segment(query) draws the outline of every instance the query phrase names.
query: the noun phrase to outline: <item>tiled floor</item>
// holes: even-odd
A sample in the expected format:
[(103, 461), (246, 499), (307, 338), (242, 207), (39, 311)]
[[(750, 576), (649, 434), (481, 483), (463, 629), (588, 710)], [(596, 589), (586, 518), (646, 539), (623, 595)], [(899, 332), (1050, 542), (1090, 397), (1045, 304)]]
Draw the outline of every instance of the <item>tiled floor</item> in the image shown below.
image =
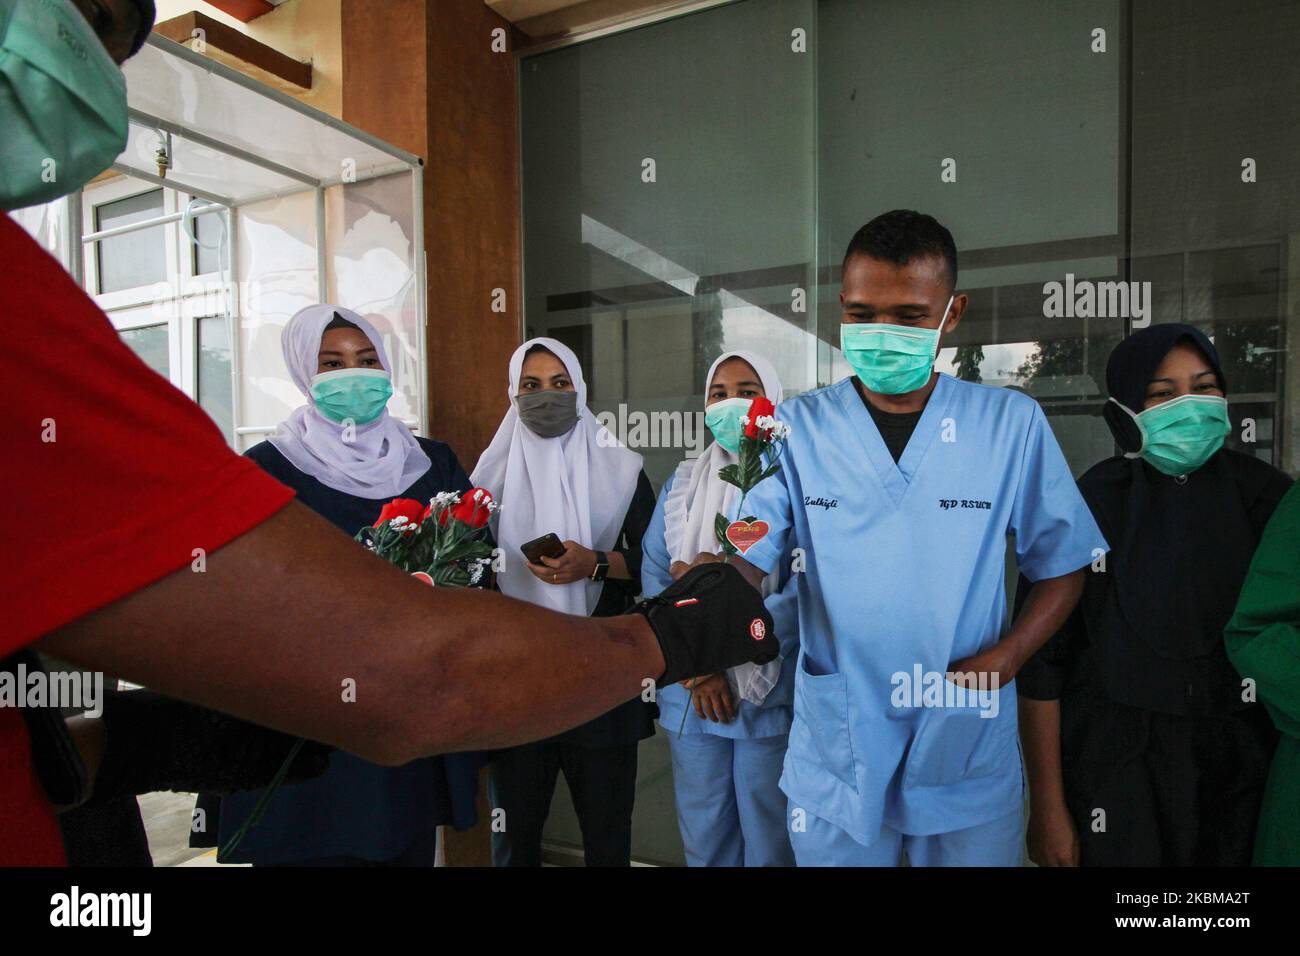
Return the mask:
[(138, 798), (155, 866), (217, 866), (215, 850), (191, 849), (188, 844), (195, 795), (164, 792), (144, 795)]

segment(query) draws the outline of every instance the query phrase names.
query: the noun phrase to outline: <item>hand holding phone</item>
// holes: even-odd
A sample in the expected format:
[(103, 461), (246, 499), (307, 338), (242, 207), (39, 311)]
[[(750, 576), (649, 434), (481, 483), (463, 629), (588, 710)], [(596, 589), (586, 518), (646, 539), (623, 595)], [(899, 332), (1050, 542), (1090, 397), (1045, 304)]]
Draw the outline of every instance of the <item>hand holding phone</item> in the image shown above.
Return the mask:
[(555, 533), (549, 533), (521, 545), (521, 551), (530, 564), (541, 565), (543, 557), (555, 559), (561, 557), (566, 551), (564, 545)]

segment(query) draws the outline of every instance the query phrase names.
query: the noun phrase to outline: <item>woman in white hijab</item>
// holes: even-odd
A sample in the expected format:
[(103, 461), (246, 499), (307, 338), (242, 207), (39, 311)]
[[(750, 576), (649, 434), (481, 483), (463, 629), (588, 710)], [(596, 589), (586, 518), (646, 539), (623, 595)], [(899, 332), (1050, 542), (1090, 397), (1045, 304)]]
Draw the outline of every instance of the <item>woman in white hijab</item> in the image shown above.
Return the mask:
[[(786, 825), (786, 801), (778, 786), (792, 717), (794, 672), (779, 659), (761, 667), (749, 664), (659, 690), (660, 722), (668, 736), (672, 756), (678, 821), (689, 866), (794, 866)], [(765, 397), (778, 406), (784, 394), (772, 363), (754, 352), (736, 351), (721, 355), (706, 376), (706, 422), (716, 440), (697, 458), (684, 460), (663, 488), (643, 546), (642, 581), (644, 594), (658, 594), (685, 571), (700, 552), (719, 552), (714, 527), (716, 514), (729, 514), (737, 489), (718, 478), (718, 469), (738, 461), (740, 422), (754, 398)], [(784, 658), (794, 659), (797, 633), (793, 586), (769, 576), (764, 582), (767, 608), (773, 615)]]
[[(473, 473), (473, 483), (490, 491), (501, 506), (491, 527), (505, 556), (505, 568), (498, 576), (499, 588), (508, 595), (575, 615), (610, 616), (625, 612), (634, 602), (639, 590), (642, 540), (654, 505), (653, 490), (642, 469), (642, 457), (619, 444), (587, 408), (587, 389), (576, 354), (555, 339), (536, 338), (521, 345), (509, 364), (509, 410)], [(639, 740), (653, 735), (653, 706), (637, 698), (586, 724), (551, 739), (503, 751), (493, 757), (491, 780), (493, 806), (505, 810), (506, 832), (493, 834), (493, 859), (496, 866), (540, 866), (542, 830), (560, 770), (565, 774), (583, 834), (586, 865), (630, 865), (631, 827)], [(551, 533), (563, 544), (563, 555), (525, 560), (521, 547)], [(546, 634), (538, 634), (538, 653), (545, 653)]]
[[(296, 491), (299, 500), (351, 536), (376, 521), (384, 504), (399, 496), (427, 502), (439, 492), (468, 490), (469, 480), (447, 444), (414, 435), (386, 410), (392, 392), (391, 368), (380, 334), (370, 322), (353, 311), (327, 304), (308, 307), (293, 316), (282, 332), (282, 351), (289, 374), (308, 401), (288, 416), (271, 438), (246, 452), (261, 468)], [(433, 865), (437, 826), (448, 823), (462, 829), (473, 825), (480, 755), (463, 754), (420, 760), (399, 768), (382, 767), (338, 751), (323, 777), (279, 789), (258, 826), (249, 831), (228, 861), (264, 865)], [(234, 795), (220, 800), (220, 842), (223, 846), (249, 815), (261, 792)]]

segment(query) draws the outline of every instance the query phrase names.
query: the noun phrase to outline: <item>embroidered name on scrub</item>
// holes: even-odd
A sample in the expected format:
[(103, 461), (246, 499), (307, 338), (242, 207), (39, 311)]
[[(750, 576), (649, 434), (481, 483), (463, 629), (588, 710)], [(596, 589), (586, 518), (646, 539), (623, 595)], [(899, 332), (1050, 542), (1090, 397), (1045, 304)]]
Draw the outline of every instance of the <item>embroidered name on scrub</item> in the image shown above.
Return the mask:
[(829, 499), (822, 497), (813, 498), (805, 495), (804, 501), (805, 507), (820, 507), (827, 510), (838, 507), (838, 499)]
[(944, 510), (959, 508), (981, 510), (992, 510), (992, 502), (981, 500), (957, 499), (939, 499), (940, 507)]

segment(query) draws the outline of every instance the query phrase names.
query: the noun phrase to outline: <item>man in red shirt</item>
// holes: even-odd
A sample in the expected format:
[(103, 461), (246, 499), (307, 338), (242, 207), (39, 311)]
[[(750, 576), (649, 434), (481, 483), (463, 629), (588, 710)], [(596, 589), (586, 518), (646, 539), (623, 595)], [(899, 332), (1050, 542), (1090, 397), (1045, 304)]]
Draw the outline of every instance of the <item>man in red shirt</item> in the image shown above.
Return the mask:
[[(6, 609), (0, 658), (32, 646), (90, 670), (114, 673), (200, 705), (339, 747), (374, 761), (400, 765), (417, 757), (462, 749), (490, 749), (551, 736), (642, 693), (651, 681), (664, 684), (776, 653), (770, 623), (756, 594), (732, 568), (687, 577), (635, 615), (600, 619), (563, 616), (496, 595), (429, 588), (368, 553), (293, 499), (293, 494), (227, 446), (205, 412), (147, 368), (62, 268), (7, 216), (0, 215), (0, 312), (6, 333), (0, 365), (11, 406), (0, 416), (0, 438), (8, 454), (0, 485), (5, 534), (0, 594)], [(152, 0), (0, 0), (0, 206), (12, 208), (51, 198), (44, 167), (61, 170), (58, 192), (70, 191), (113, 160), (125, 141), (125, 88), (118, 103), (110, 94), (121, 73), (114, 67), (143, 44), (153, 20)], [(0, 864), (57, 864), (64, 860), (52, 809), (32, 769), (31, 750), (21, 714), (0, 706)], [(770, 636), (756, 642), (749, 629), (757, 617)], [(109, 63), (117, 77), (94, 73), (98, 57)]]

